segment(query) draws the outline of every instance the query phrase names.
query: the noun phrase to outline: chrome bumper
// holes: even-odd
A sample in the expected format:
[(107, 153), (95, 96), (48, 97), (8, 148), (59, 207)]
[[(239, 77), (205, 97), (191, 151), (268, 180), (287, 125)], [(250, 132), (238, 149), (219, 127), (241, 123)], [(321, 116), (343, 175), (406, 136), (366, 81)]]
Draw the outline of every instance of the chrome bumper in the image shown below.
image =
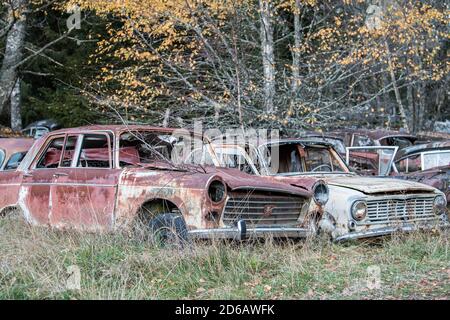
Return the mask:
[(428, 230), (440, 228), (441, 229), (449, 228), (450, 224), (447, 222), (443, 223), (426, 225), (410, 225), (392, 226), (379, 228), (368, 230), (353, 232), (340, 236), (334, 239), (335, 242), (339, 242), (351, 240), (362, 239), (372, 237), (386, 236), (398, 232), (412, 232), (422, 230)]
[(313, 235), (314, 233), (307, 229), (298, 227), (260, 227), (248, 228), (244, 220), (239, 220), (236, 227), (230, 227), (210, 229), (196, 229), (188, 231), (189, 235), (194, 238), (205, 239), (230, 239), (243, 240), (251, 238), (261, 238), (269, 236), (276, 238), (305, 238), (309, 235)]

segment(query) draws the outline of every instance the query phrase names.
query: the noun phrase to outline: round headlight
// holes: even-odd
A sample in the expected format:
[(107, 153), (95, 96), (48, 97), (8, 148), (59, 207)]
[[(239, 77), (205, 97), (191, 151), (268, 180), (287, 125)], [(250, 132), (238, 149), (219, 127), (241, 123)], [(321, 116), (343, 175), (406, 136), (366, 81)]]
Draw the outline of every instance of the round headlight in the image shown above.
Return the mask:
[(327, 186), (324, 182), (317, 182), (313, 189), (313, 195), (315, 202), (321, 205), (325, 205), (328, 202), (329, 198), (329, 190)]
[(352, 206), (351, 213), (353, 218), (358, 221), (364, 220), (367, 214), (367, 206), (365, 202), (363, 201), (356, 201)]
[(217, 203), (221, 202), (225, 199), (226, 195), (226, 186), (220, 181), (216, 180), (216, 181), (211, 182), (208, 189), (208, 195), (211, 201)]
[(434, 211), (437, 214), (441, 214), (446, 208), (447, 202), (444, 196), (440, 195), (439, 195), (435, 197), (433, 205)]

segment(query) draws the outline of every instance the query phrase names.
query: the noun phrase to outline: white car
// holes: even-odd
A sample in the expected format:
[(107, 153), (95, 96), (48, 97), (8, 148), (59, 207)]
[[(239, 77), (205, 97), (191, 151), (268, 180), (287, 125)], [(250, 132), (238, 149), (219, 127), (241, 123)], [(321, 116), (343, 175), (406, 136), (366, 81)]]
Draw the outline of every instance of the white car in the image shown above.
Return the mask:
[(420, 183), (389, 178), (363, 177), (351, 172), (339, 154), (329, 143), (307, 139), (286, 139), (269, 142), (265, 142), (259, 145), (249, 145), (225, 144), (218, 140), (213, 143), (217, 155), (221, 160), (223, 166), (236, 167), (256, 175), (271, 176), (275, 179), (286, 182), (293, 181), (300, 176), (313, 177), (325, 181), (328, 189), (323, 191), (325, 205), (323, 214), (317, 222), (319, 232), (327, 233), (332, 239), (338, 241), (388, 235), (400, 230), (404, 232), (422, 229), (430, 229), (449, 226), (446, 207), (447, 202), (443, 193), (435, 188)]

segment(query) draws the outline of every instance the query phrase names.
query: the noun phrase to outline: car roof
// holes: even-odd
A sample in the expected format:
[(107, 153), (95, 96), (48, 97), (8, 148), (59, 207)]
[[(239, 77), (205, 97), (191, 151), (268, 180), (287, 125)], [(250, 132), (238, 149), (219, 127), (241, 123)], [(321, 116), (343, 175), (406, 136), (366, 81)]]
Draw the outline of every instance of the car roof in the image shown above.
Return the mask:
[(306, 145), (320, 145), (329, 147), (333, 147), (333, 144), (331, 143), (319, 140), (303, 138), (282, 138), (284, 139), (272, 140), (267, 143), (270, 144), (283, 144), (298, 143)]
[(172, 133), (177, 130), (185, 130), (191, 134), (195, 134), (192, 131), (181, 128), (168, 128), (160, 127), (145, 125), (120, 125), (92, 125), (70, 128), (66, 128), (50, 132), (52, 134), (69, 133), (82, 133), (88, 131), (110, 131), (116, 134), (128, 131), (132, 131), (147, 130), (160, 132), (165, 133)]
[(315, 132), (305, 132), (304, 134), (300, 134), (300, 138), (324, 138), (333, 139), (341, 141), (344, 141), (344, 138), (341, 136), (337, 136), (339, 135), (331, 133)]
[(407, 156), (428, 151), (449, 150), (450, 150), (450, 140), (446, 140), (448, 141), (439, 141), (433, 142), (426, 144), (415, 145), (408, 147), (404, 148), (398, 152), (396, 158), (397, 160)]
[(30, 149), (34, 142), (34, 139), (30, 138), (0, 138), (0, 149), (4, 150), (8, 154), (10, 155), (19, 152), (26, 152)]
[(379, 140), (384, 138), (393, 137), (401, 137), (406, 138), (413, 141), (417, 140), (417, 136), (404, 132), (391, 130), (381, 129), (339, 129), (331, 132), (329, 132), (333, 135), (335, 135), (344, 133), (357, 134), (363, 134), (367, 136), (373, 140)]

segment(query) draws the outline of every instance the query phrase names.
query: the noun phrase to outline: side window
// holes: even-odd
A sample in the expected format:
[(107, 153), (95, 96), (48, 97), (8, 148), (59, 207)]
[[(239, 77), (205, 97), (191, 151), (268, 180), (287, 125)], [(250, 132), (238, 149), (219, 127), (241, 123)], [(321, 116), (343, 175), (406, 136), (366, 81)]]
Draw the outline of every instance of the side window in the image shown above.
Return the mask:
[(9, 170), (16, 170), (27, 153), (28, 152), (20, 152), (12, 155), (5, 166), (4, 170), (6, 171)]
[(78, 136), (68, 136), (66, 140), (65, 147), (64, 146), (63, 156), (61, 159), (61, 167), (70, 167), (73, 159)]
[(351, 146), (351, 142), (352, 134), (347, 133), (343, 133), (343, 139), (344, 147), (347, 146)]
[(110, 140), (107, 135), (103, 134), (85, 134), (83, 138), (81, 149), (77, 165), (77, 167), (90, 168), (111, 168), (111, 152), (112, 148), (108, 144)]
[(57, 168), (60, 160), (62, 149), (64, 142), (64, 137), (57, 137), (50, 141), (47, 147), (45, 152), (43, 153), (36, 166), (36, 169), (42, 169)]
[(3, 163), (5, 159), (5, 153), (4, 151), (0, 149), (0, 170), (1, 168)]
[(368, 137), (363, 135), (354, 135), (353, 147), (354, 146), (373, 146), (374, 144), (372, 140)]
[(397, 163), (397, 168), (399, 172), (406, 173), (421, 171), (421, 159), (420, 154), (416, 155), (403, 159), (398, 162)]
[(420, 154), (408, 158), (407, 168), (407, 172), (413, 172), (420, 171), (422, 170), (421, 165), (421, 158)]
[(407, 171), (407, 160), (408, 162), (407, 158), (401, 160), (396, 163), (397, 170), (401, 173), (406, 173)]

